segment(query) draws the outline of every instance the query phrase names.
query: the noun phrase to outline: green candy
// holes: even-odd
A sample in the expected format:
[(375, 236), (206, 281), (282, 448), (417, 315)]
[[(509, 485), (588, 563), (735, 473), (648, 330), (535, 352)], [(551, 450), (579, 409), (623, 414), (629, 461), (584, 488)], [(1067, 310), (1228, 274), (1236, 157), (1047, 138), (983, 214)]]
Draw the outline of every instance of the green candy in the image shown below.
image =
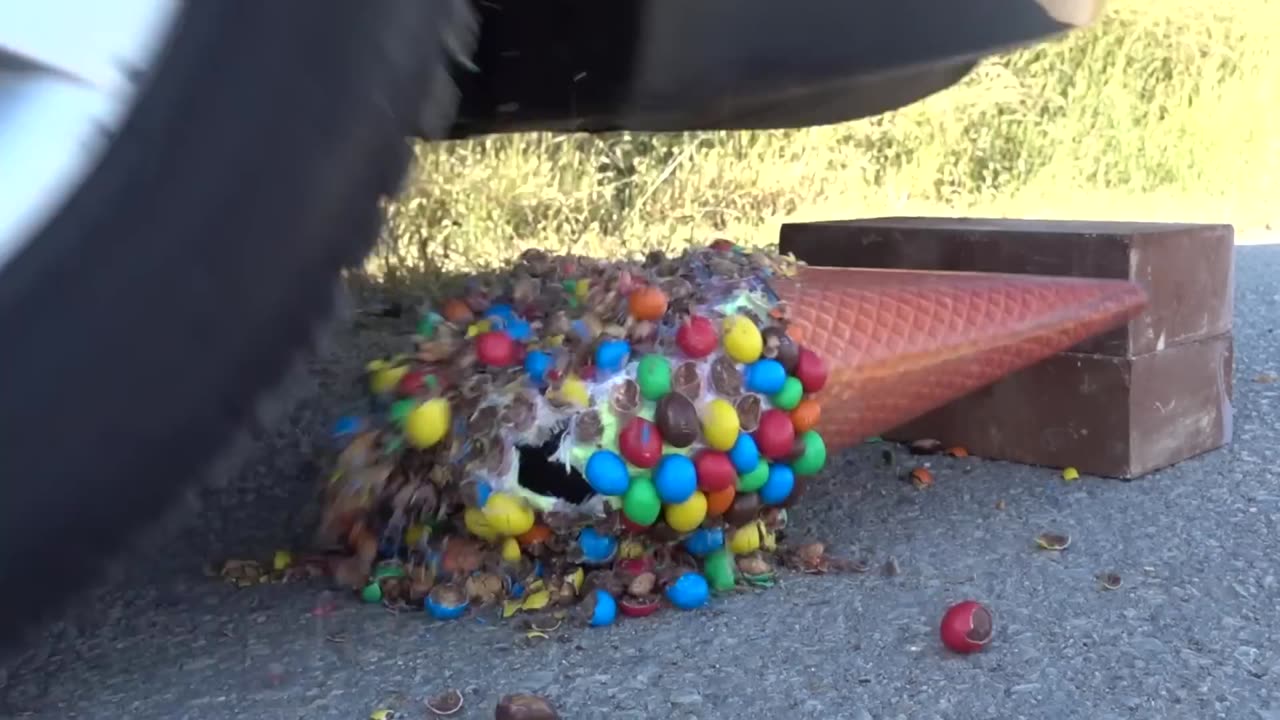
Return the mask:
[(375, 582), (388, 578), (392, 578), (405, 577), (407, 574), (404, 568), (399, 562), (392, 561), (390, 562), (381, 563), (375, 567), (373, 574), (373, 578)]
[(703, 568), (704, 574), (713, 591), (720, 592), (725, 592), (733, 589), (736, 585), (735, 568), (734, 562), (731, 552), (724, 547), (709, 554), (705, 559)]
[(646, 399), (655, 401), (660, 399), (672, 390), (672, 374), (670, 362), (666, 357), (652, 352), (642, 357), (638, 364), (636, 378), (642, 396)]
[(623, 513), (627, 519), (636, 524), (647, 527), (655, 523), (661, 512), (662, 504), (653, 481), (647, 477), (638, 477), (632, 479), (627, 490), (623, 495), (622, 504)]
[(827, 457), (827, 452), (823, 438), (816, 431), (810, 430), (800, 436), (804, 446), (804, 450), (800, 457), (792, 462), (791, 466), (796, 475), (813, 475), (820, 471), (825, 464)]
[(370, 583), (364, 587), (361, 593), (361, 599), (367, 603), (379, 603), (383, 598), (382, 590), (379, 583), (375, 581)]
[(771, 397), (771, 401), (774, 406), (783, 410), (790, 410), (795, 408), (803, 398), (804, 390), (802, 382), (794, 376), (790, 376), (785, 381), (781, 390)]
[(419, 402), (411, 398), (394, 401), (390, 407), (390, 416), (393, 421), (398, 424), (403, 424), (405, 420), (412, 411), (417, 408)]
[(439, 323), (443, 321), (443, 317), (433, 312), (424, 316), (419, 323), (417, 331), (419, 335), (428, 340), (433, 339), (435, 335)]
[(753, 493), (758, 491), (767, 482), (769, 474), (768, 463), (763, 459), (758, 462), (756, 467), (752, 470), (739, 476), (737, 484), (737, 491), (743, 493)]

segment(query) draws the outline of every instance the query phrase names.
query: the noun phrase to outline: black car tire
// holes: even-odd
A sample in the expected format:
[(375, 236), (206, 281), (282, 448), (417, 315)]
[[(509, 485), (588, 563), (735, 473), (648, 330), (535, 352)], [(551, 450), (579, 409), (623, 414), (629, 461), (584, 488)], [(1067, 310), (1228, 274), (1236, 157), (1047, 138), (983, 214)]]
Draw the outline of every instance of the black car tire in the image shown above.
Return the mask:
[(218, 0), (189, 2), (126, 122), (111, 140), (102, 160), (51, 221), (0, 272), (0, 588), (0, 645), (7, 647), (84, 586), (136, 531), (161, 514), (254, 413), (255, 403), (280, 381), (333, 307), (333, 288), (344, 268), (360, 261), (374, 244), (382, 221), (381, 199), (397, 191), (412, 156), (409, 135), (445, 136), (458, 104), (449, 61), (474, 45), (475, 21), (465, 0)]

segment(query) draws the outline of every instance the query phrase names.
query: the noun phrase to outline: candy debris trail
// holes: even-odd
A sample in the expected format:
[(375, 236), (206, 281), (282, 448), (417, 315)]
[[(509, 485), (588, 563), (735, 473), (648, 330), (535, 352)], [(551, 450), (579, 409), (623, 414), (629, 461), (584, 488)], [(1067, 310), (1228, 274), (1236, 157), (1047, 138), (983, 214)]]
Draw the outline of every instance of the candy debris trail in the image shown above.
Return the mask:
[(412, 349), (367, 364), (369, 405), (335, 423), (322, 531), (345, 555), (334, 567), (335, 578), (369, 602), (420, 608), (438, 620), (454, 619), (488, 606), (503, 614), (569, 611), (584, 625), (599, 626), (669, 608), (694, 611), (722, 592), (774, 583), (773, 555), (790, 507), (826, 463), (827, 449), (817, 429), (827, 363), (788, 334), (788, 309), (770, 287), (771, 278), (794, 275), (795, 263), (783, 257), (719, 241), (672, 258), (653, 252), (642, 261), (620, 263), (528, 251), (501, 279), (471, 282), (461, 293), (424, 311)]

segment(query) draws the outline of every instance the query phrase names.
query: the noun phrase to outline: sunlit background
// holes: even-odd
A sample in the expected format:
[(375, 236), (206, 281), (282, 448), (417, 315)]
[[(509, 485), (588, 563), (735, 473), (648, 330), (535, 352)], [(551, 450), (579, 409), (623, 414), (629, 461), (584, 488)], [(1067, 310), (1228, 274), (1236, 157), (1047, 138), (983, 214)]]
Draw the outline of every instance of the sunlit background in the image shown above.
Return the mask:
[(1232, 222), (1242, 243), (1271, 242), (1280, 217), (1275, 200), (1280, 183), (1280, 0), (1112, 0), (1102, 21), (1093, 28), (984, 62), (964, 83), (902, 110), (872, 119), (796, 131), (605, 136), (514, 135), (419, 147), (418, 175), (409, 192), (392, 206), (392, 222), (369, 268), (410, 280), (496, 265), (531, 247), (598, 255), (655, 248), (672, 250), (715, 233), (749, 244), (775, 243), (780, 222), (909, 214)]

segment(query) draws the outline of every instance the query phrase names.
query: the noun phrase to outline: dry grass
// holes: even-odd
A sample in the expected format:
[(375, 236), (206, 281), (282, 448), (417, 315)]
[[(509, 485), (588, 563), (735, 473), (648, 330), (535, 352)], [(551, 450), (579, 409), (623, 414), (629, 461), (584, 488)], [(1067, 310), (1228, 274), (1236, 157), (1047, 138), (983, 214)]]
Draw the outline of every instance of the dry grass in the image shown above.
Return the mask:
[(1095, 28), (990, 60), (959, 86), (884, 117), (796, 131), (604, 136), (515, 135), (420, 147), (417, 181), (391, 209), (391, 224), (369, 269), (407, 279), (494, 266), (529, 246), (597, 255), (676, 247), (716, 231), (749, 243), (772, 242), (782, 221), (907, 213), (1228, 221), (1246, 228), (1272, 223), (1280, 178), (1280, 126), (1272, 117), (1280, 107), (1280, 56), (1272, 48), (1280, 32), (1280, 0), (1220, 0), (1213, 2), (1113, 0), (1107, 16)]

